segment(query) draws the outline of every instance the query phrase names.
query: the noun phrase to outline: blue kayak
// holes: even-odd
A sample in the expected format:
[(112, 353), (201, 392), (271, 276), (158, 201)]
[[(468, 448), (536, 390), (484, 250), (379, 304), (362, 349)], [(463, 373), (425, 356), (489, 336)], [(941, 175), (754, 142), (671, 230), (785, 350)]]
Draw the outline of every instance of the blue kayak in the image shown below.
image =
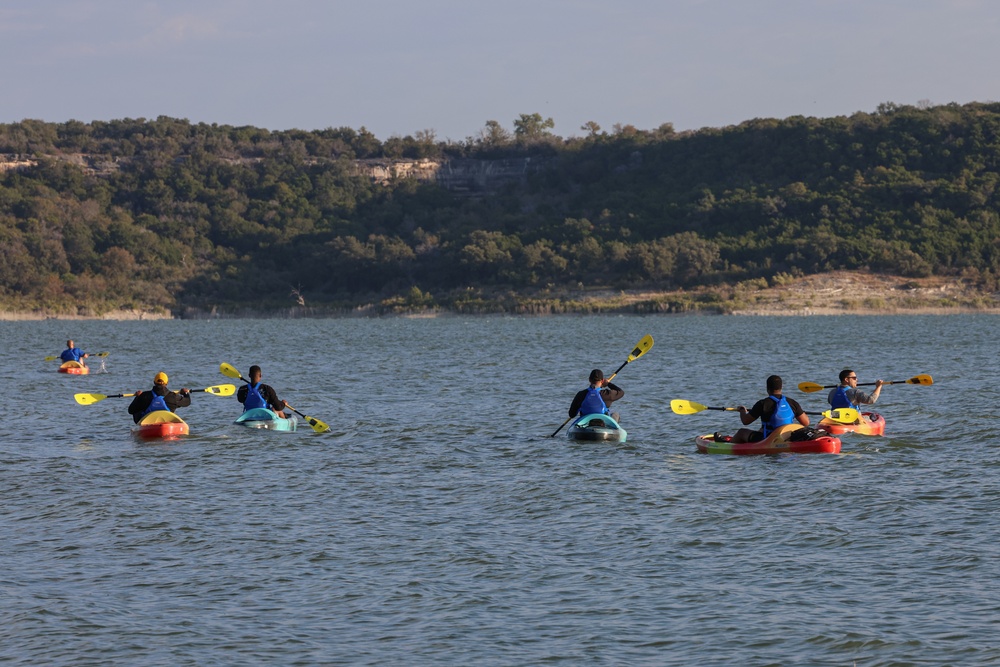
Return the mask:
[(611, 416), (602, 414), (589, 414), (581, 417), (568, 429), (568, 439), (579, 441), (603, 441), (626, 442), (627, 432)]
[(295, 431), (297, 427), (298, 418), (294, 415), (287, 418), (279, 417), (274, 411), (264, 408), (254, 408), (244, 412), (240, 417), (235, 420), (235, 423), (251, 428), (279, 431)]

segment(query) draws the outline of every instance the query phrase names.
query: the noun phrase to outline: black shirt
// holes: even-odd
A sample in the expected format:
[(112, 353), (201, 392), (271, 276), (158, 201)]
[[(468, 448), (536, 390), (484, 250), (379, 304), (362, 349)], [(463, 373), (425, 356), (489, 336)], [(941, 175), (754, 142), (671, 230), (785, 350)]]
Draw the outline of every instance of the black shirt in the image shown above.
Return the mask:
[(164, 396), (164, 401), (171, 412), (176, 412), (177, 408), (190, 406), (191, 401), (190, 394), (182, 394), (178, 392), (170, 391), (161, 385), (155, 385), (151, 390), (139, 393), (135, 397), (129, 406), (128, 411), (133, 417), (133, 421), (138, 424), (141, 418), (152, 402), (155, 395)]
[[(620, 399), (624, 396), (624, 391), (619, 387), (609, 382), (607, 386), (600, 390), (600, 394), (606, 406), (610, 407), (613, 402)], [(577, 416), (589, 388), (580, 391), (575, 396), (571, 404), (569, 411), (569, 417)]]
[[(284, 403), (277, 395), (275, 391), (271, 386), (263, 383), (259, 385), (258, 390), (266, 402), (268, 408), (276, 412), (284, 410)], [(237, 399), (241, 404), (245, 402), (248, 391), (248, 385), (244, 384), (237, 390)]]

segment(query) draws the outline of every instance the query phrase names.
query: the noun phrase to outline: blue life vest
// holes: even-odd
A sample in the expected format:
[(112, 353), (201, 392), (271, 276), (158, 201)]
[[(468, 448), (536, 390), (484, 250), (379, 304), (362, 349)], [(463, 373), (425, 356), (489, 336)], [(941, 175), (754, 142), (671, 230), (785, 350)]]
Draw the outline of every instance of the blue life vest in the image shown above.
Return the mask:
[(838, 386), (834, 392), (833, 397), (830, 402), (832, 408), (836, 409), (841, 408), (852, 408), (856, 410), (860, 410), (859, 406), (851, 402), (848, 397), (846, 391), (847, 387), (843, 386)]
[(610, 414), (609, 410), (600, 394), (600, 389), (592, 387), (587, 388), (587, 394), (582, 403), (580, 409), (580, 414), (584, 416), (590, 414)]
[(165, 411), (171, 411), (165, 402), (164, 397), (154, 393), (153, 398), (148, 408), (140, 416), (140, 418), (154, 411), (160, 410)]
[(60, 357), (63, 362), (72, 361), (79, 362), (81, 357), (82, 357), (83, 353), (79, 348), (68, 348), (61, 353)]
[(769, 420), (763, 422), (762, 433), (765, 438), (778, 427), (793, 423), (795, 416), (787, 400), (784, 396), (778, 398), (774, 396), (769, 396), (776, 404)]
[(258, 408), (268, 408), (267, 402), (260, 392), (261, 383), (253, 384), (247, 383), (247, 393), (244, 402), (244, 412), (251, 409)]

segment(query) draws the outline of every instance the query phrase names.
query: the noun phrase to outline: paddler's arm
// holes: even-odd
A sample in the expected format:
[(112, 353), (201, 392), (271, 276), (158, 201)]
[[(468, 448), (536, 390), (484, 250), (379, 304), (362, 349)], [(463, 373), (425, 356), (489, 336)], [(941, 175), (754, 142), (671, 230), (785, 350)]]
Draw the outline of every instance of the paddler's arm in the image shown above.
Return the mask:
[(191, 406), (191, 399), (190, 390), (183, 388), (178, 392), (170, 392), (165, 399), (165, 401), (173, 412), (178, 408)]
[(583, 402), (586, 395), (586, 389), (577, 393), (574, 398), (569, 409), (568, 416), (571, 417), (577, 416), (579, 412)]
[(810, 418), (804, 411), (799, 403), (793, 399), (787, 399), (792, 410), (795, 418), (801, 425), (806, 426), (810, 425)]
[(763, 415), (763, 404), (766, 399), (761, 399), (760, 401), (756, 402), (750, 410), (741, 405), (737, 408), (739, 412), (740, 418), (743, 425), (750, 425)]
[(605, 380), (604, 388), (601, 391), (602, 398), (607, 406), (609, 406), (615, 401), (621, 399), (624, 395), (624, 391), (619, 387)]
[(849, 400), (856, 405), (869, 404), (875, 403), (880, 395), (881, 389), (884, 383), (882, 380), (877, 380), (875, 390), (870, 394), (856, 388), (847, 390), (847, 395)]
[(287, 402), (278, 397), (275, 390), (269, 385), (262, 386), (266, 389), (266, 399), (270, 407), (277, 412), (282, 411), (287, 406)]

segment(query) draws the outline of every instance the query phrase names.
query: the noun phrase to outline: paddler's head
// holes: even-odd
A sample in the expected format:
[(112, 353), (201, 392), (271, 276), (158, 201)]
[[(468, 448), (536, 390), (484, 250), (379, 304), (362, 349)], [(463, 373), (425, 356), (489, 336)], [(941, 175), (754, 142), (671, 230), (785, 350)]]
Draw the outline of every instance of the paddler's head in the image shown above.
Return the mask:
[(603, 383), (604, 377), (603, 372), (599, 369), (595, 369), (590, 372), (589, 380), (590, 384), (595, 386), (599, 386)]
[(260, 381), (262, 373), (261, 369), (258, 365), (254, 365), (249, 368), (249, 372), (248, 372), (251, 383), (256, 383)]
[(154, 377), (154, 385), (157, 385), (165, 387), (168, 383), (168, 376), (162, 372), (158, 372)]
[(782, 378), (776, 375), (772, 375), (767, 378), (766, 384), (768, 393), (773, 395), (777, 395), (781, 394), (783, 385)]

